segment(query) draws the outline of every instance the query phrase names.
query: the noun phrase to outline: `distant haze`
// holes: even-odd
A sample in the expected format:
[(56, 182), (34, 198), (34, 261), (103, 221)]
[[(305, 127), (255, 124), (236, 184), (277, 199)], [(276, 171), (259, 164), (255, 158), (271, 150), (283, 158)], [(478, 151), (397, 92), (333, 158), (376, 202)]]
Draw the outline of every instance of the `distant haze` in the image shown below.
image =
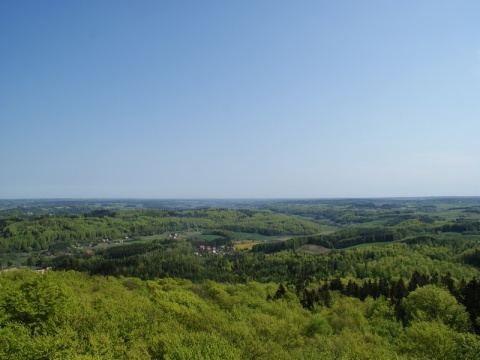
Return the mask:
[(2, 0), (0, 4), (0, 199), (23, 198), (284, 198), (462, 196), (480, 196), (480, 2), (474, 1), (151, 1), (28, 1)]

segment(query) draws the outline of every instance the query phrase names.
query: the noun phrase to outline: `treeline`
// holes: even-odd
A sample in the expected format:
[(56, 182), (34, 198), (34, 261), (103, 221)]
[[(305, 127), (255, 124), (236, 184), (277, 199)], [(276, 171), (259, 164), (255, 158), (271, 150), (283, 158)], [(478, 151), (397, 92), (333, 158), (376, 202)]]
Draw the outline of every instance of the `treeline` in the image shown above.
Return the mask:
[(361, 244), (381, 242), (390, 242), (400, 240), (410, 236), (415, 237), (412, 239), (406, 239), (409, 243), (435, 239), (430, 235), (417, 235), (422, 233), (433, 234), (438, 234), (444, 232), (455, 232), (467, 235), (480, 233), (480, 221), (476, 220), (462, 220), (464, 219), (447, 223), (437, 224), (422, 223), (417, 220), (413, 221), (405, 222), (395, 227), (354, 227), (337, 231), (331, 234), (325, 234), (294, 238), (283, 242), (268, 242), (257, 244), (252, 247), (252, 251), (256, 252), (273, 253), (285, 250), (296, 250), (300, 247), (307, 244), (323, 246), (329, 249), (341, 249)]
[(208, 229), (220, 231), (256, 233), (266, 235), (304, 235), (317, 233), (321, 231), (321, 227), (315, 223), (267, 211), (262, 211), (219, 209), (189, 210), (169, 211), (149, 209), (145, 210), (118, 211), (99, 210), (83, 215), (67, 215), (32, 217), (17, 217), (0, 220), (0, 252), (25, 251), (36, 251), (47, 249), (52, 243), (63, 242), (72, 244), (93, 241), (97, 239), (116, 239), (137, 236), (146, 236), (160, 234), (170, 231), (184, 231), (190, 229)]
[(197, 282), (208, 280), (233, 283), (244, 283), (250, 281), (271, 282), (287, 282), (309, 284), (331, 277), (380, 278), (410, 277), (415, 270), (428, 274), (443, 274), (450, 272), (455, 279), (480, 277), (480, 271), (471, 265), (469, 258), (476, 250), (480, 251), (480, 243), (473, 241), (451, 240), (432, 244), (422, 243), (394, 243), (387, 246), (344, 250), (335, 250), (320, 255), (300, 254), (290, 251), (285, 251), (273, 254), (266, 254), (262, 252), (248, 252), (238, 251), (224, 255), (203, 253), (202, 256), (194, 254), (198, 251), (194, 243), (182, 241), (119, 246), (90, 255), (85, 253), (60, 256), (53, 259), (45, 258), (34, 259), (30, 263), (45, 267), (52, 266), (58, 270), (77, 270), (93, 275), (131, 276), (146, 279), (169, 277), (181, 277)]
[(405, 228), (391, 228), (387, 227), (365, 228), (356, 227), (338, 231), (331, 234), (319, 235), (291, 239), (283, 242), (267, 242), (260, 244), (253, 245), (252, 251), (257, 252), (271, 253), (290, 249), (295, 250), (304, 245), (309, 244), (322, 246), (331, 249), (340, 249), (352, 246), (366, 243), (385, 242), (389, 242), (402, 239), (413, 232)]
[(275, 212), (284, 213), (290, 215), (295, 215), (312, 218), (317, 221), (327, 220), (341, 225), (354, 224), (359, 224), (379, 220), (383, 220), (388, 221), (391, 227), (402, 221), (413, 219), (419, 219), (426, 222), (433, 222), (434, 218), (420, 214), (415, 214), (415, 208), (407, 208), (405, 203), (401, 201), (372, 203), (372, 201), (337, 200), (329, 201), (325, 201), (300, 203), (273, 203), (267, 204), (266, 208)]
[(283, 241), (265, 242), (253, 245), (252, 250), (254, 252), (261, 252), (267, 254), (274, 253), (286, 250), (296, 250), (304, 245), (309, 244), (309, 238), (305, 237), (298, 237)]
[(462, 215), (455, 214), (455, 217), (475, 217), (479, 213), (478, 198), (469, 198), (455, 199), (441, 198), (419, 199), (351, 199), (273, 201), (265, 204), (265, 208), (277, 212), (311, 218), (318, 223), (332, 223), (343, 226), (368, 223), (374, 221), (385, 226), (395, 226), (403, 222), (412, 220), (428, 224), (433, 224), (444, 220), (446, 204), (450, 206), (446, 211), (461, 211)]

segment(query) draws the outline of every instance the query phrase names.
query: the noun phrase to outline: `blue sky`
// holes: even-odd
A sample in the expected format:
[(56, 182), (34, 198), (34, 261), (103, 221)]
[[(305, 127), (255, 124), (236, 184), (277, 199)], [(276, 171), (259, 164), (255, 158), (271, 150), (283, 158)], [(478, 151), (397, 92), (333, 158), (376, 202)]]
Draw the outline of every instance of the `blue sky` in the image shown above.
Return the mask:
[(256, 198), (291, 198), (429, 196), (479, 196), (480, 176), (480, 1), (213, 1), (23, 1), (2, 0), (0, 8), (0, 198)]

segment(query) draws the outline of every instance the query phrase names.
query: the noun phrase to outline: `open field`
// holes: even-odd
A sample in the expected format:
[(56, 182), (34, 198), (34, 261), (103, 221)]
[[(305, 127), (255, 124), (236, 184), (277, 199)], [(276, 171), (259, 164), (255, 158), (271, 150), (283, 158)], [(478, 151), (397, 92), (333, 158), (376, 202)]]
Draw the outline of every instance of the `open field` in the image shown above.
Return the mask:
[(221, 236), (217, 235), (205, 235), (199, 234), (198, 237), (204, 239), (208, 241), (210, 241), (214, 240), (218, 238), (222, 238)]
[(364, 248), (373, 247), (381, 247), (394, 243), (403, 241), (405, 239), (401, 239), (403, 240), (399, 240), (390, 242), (383, 242), (367, 243), (356, 245), (349, 247), (341, 249), (342, 250), (360, 249)]
[(329, 234), (339, 230), (341, 227), (334, 225), (323, 225), (322, 223), (322, 230), (321, 234)]
[(251, 249), (254, 245), (259, 243), (258, 241), (248, 240), (243, 240), (240, 242), (236, 242), (234, 245), (235, 249), (238, 250), (251, 250)]
[(444, 239), (451, 240), (455, 239), (466, 240), (470, 240), (479, 241), (480, 239), (480, 235), (465, 235), (460, 233), (450, 232), (446, 232), (438, 235), (439, 238)]
[(306, 245), (305, 245), (296, 250), (297, 253), (314, 254), (320, 254), (328, 252), (330, 250), (322, 246), (308, 244)]
[(384, 224), (388, 221), (384, 220), (375, 220), (371, 221), (362, 223), (355, 224), (355, 226), (360, 227), (376, 227), (386, 225)]
[(239, 241), (244, 240), (248, 240), (267, 241), (265, 240), (274, 241), (283, 241), (288, 239), (292, 237), (293, 236), (268, 236), (255, 233), (254, 233), (235, 232), (235, 240)]

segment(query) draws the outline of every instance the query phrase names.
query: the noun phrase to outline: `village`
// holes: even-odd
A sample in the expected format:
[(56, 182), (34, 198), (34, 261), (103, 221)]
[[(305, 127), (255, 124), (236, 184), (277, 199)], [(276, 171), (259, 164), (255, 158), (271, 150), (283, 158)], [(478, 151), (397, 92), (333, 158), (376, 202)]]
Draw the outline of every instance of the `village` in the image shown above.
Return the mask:
[(226, 255), (228, 255), (236, 251), (235, 247), (233, 246), (222, 245), (217, 247), (208, 245), (201, 245), (197, 248), (199, 248), (199, 252), (195, 252), (194, 254), (198, 256), (202, 256), (204, 254)]

